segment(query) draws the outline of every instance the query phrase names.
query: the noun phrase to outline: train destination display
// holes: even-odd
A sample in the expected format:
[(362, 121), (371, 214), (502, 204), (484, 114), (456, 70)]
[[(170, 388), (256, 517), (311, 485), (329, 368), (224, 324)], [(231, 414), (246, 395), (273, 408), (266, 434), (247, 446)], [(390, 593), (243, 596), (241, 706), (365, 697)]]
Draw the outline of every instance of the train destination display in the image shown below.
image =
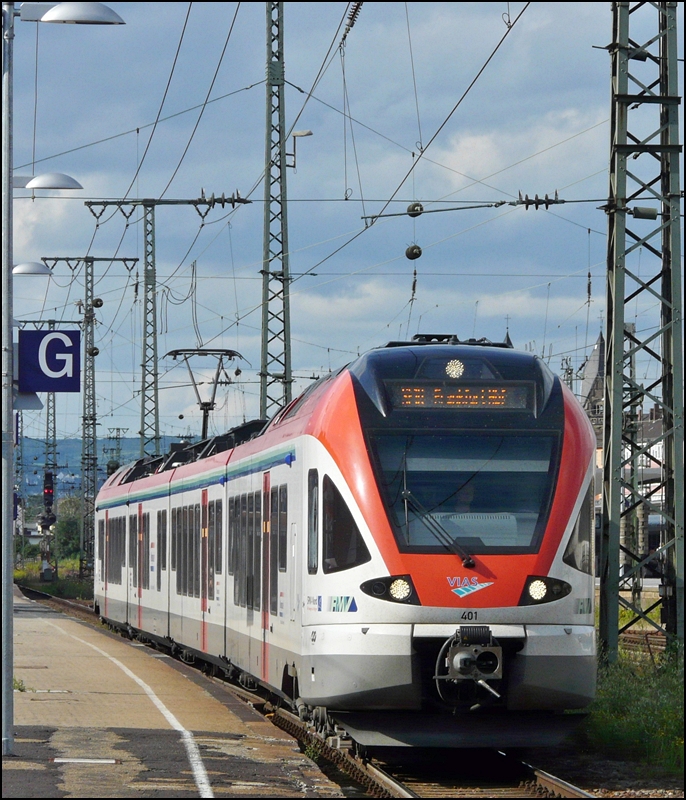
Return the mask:
[(533, 409), (533, 387), (529, 384), (452, 385), (445, 382), (415, 382), (400, 381), (387, 383), (394, 408), (479, 409), (527, 410)]

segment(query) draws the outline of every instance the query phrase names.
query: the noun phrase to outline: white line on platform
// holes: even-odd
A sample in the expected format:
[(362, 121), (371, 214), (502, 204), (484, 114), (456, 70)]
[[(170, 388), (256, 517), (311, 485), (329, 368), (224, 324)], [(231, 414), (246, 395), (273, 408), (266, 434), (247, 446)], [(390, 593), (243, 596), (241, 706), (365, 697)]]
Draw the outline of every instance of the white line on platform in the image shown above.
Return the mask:
[(72, 634), (68, 633), (59, 626), (45, 619), (44, 622), (66, 635), (93, 649), (108, 659), (117, 666), (129, 677), (139, 685), (172, 727), (180, 733), (183, 742), (199, 793), (201, 798), (214, 798), (214, 796), (206, 770), (196, 742), (192, 733), (185, 729), (178, 720), (157, 696), (152, 688), (121, 662), (100, 648)]

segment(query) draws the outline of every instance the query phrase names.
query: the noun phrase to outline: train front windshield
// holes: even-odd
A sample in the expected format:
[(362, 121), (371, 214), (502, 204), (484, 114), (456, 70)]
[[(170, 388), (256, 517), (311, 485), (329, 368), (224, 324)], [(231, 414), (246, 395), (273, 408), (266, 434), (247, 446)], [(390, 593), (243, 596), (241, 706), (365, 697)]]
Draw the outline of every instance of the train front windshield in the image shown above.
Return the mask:
[(518, 434), (510, 431), (499, 433), (401, 431), (371, 433), (370, 440), (375, 453), (380, 486), (389, 510), (399, 547), (403, 552), (426, 553), (450, 552), (452, 541), (472, 554), (533, 552), (537, 549), (548, 517), (556, 458), (556, 437), (549, 435)]
[(360, 417), (378, 484), (400, 551), (411, 553), (512, 554), (538, 552), (548, 519), (560, 458), (561, 439), (564, 426), (564, 405), (560, 383), (539, 358), (505, 349), (433, 345), (425, 347), (401, 346), (372, 351), (351, 365)]

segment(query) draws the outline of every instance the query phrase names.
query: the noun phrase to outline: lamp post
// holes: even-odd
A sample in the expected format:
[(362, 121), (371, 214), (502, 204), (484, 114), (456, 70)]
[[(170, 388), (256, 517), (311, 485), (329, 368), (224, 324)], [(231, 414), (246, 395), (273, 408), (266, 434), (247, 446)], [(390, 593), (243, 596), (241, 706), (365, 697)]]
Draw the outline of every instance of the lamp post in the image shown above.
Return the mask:
[(18, 10), (13, 2), (2, 2), (3, 49), (2, 54), (3, 77), (2, 82), (2, 284), (0, 288), (2, 296), (2, 494), (0, 501), (2, 508), (2, 755), (10, 755), (13, 750), (13, 554), (13, 502), (14, 480), (13, 445), (13, 375), (12, 308), (13, 215), (12, 204), (13, 176), (13, 45), (15, 16), (23, 21), (66, 22), (85, 24), (124, 24), (122, 19), (113, 11), (100, 3), (23, 3)]

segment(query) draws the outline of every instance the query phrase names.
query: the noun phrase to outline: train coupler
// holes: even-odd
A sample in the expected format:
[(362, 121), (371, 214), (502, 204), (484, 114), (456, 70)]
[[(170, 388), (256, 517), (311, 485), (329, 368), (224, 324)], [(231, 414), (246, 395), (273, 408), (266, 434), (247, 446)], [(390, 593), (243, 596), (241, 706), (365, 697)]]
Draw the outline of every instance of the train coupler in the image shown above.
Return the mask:
[(489, 626), (460, 626), (452, 637), (446, 640), (439, 653), (434, 678), (440, 696), (445, 699), (439, 683), (443, 681), (458, 685), (465, 681), (472, 681), (500, 700), (501, 694), (487, 682), (502, 679), (502, 649), (493, 637)]

